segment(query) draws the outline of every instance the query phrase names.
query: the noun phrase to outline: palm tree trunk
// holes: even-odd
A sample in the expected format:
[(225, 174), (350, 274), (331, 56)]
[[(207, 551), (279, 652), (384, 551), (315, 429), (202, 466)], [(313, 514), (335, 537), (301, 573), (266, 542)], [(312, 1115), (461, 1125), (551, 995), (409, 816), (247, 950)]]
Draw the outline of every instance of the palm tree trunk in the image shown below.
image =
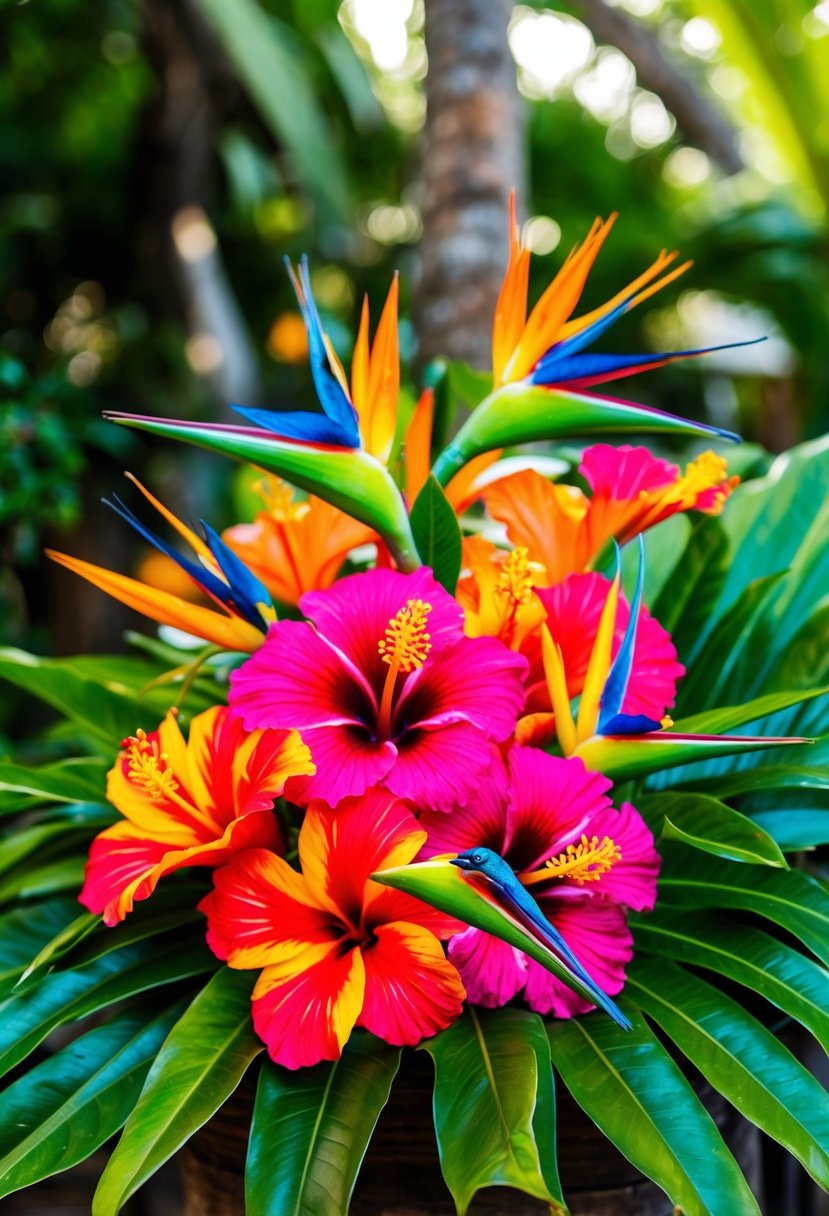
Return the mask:
[(523, 106), (516, 85), (515, 66), (507, 44), (507, 27), (513, 0), (425, 0), (425, 32), (429, 69), (426, 83), (427, 115), (422, 147), (422, 200), (423, 234), (420, 247), (421, 270), (415, 305), (420, 365), (441, 354), (483, 368), (490, 366), (491, 321), (508, 253), (507, 204), (512, 186), (523, 196), (525, 177)]

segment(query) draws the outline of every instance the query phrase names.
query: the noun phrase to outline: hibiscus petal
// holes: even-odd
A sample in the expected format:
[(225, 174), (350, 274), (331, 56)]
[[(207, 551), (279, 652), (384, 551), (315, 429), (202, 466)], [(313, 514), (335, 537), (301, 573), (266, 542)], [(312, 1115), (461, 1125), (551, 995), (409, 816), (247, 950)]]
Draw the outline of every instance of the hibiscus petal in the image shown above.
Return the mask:
[(497, 640), (489, 637), (464, 638), (430, 659), (408, 678), (395, 710), (395, 728), (400, 730), (407, 726), (441, 726), (467, 720), (499, 743), (511, 736), (525, 697), (523, 680), (527, 665), (523, 656), (513, 653)]
[(639, 446), (623, 445), (616, 447), (606, 444), (596, 444), (584, 449), (579, 471), (593, 491), (593, 495), (620, 500), (634, 499), (643, 491), (655, 490), (672, 484), (680, 473), (678, 467), (655, 456), (646, 448)]
[(590, 824), (589, 835), (609, 836), (620, 851), (622, 856), (594, 885), (596, 894), (637, 911), (653, 908), (656, 898), (657, 882), (660, 866), (660, 858), (654, 847), (653, 836), (638, 811), (630, 803), (624, 803), (620, 811), (611, 808), (597, 815)]
[(381, 782), (395, 762), (398, 750), (392, 742), (374, 740), (363, 726), (347, 725), (325, 726), (310, 730), (303, 730), (303, 738), (310, 749), (316, 772), (313, 776), (291, 778), (285, 793), (291, 801), (304, 805), (312, 799), (319, 798), (334, 806), (344, 798), (362, 794), (371, 786)]
[(418, 809), (446, 810), (465, 805), (491, 765), (490, 743), (485, 733), (465, 721), (433, 730), (409, 730), (398, 742), (398, 755), (393, 767), (384, 778), (384, 784), (394, 792), (412, 801)]
[(509, 753), (508, 764), (510, 776), (507, 837), (507, 848), (511, 865), (518, 870), (533, 869), (541, 866), (547, 858), (561, 850), (570, 838), (588, 830), (594, 816), (612, 806), (606, 792), (612, 787), (612, 782), (599, 773), (588, 771), (577, 756), (566, 759), (548, 755), (535, 749), (515, 746)]
[(356, 1021), (363, 1002), (366, 981), (365, 970), (360, 950), (353, 948), (339, 956), (315, 963), (296, 977), (285, 981), (268, 968), (264, 970), (254, 990), (252, 1002), (252, 1016), (255, 1031), (265, 1043), (270, 1056), (276, 1063), (292, 1069), (338, 1059)]
[(389, 622), (410, 599), (420, 599), (432, 605), (428, 620), (428, 629), (433, 655), (463, 635), (463, 615), (460, 606), (436, 581), (427, 566), (410, 574), (384, 569), (373, 569), (343, 578), (325, 591), (309, 593), (303, 596), (300, 603), (303, 612), (314, 621), (322, 635), (350, 659), (378, 691), (382, 688), (388, 668), (381, 660), (378, 648)]
[(365, 998), (357, 1023), (387, 1042), (396, 1045), (413, 1045), (447, 1027), (460, 1015), (465, 992), (457, 971), (446, 959), (439, 941), (426, 929), (402, 921), (377, 927), (373, 943), (363, 949), (365, 968)]
[(253, 657), (231, 674), (229, 700), (232, 711), (243, 719), (246, 729), (282, 727), (300, 729), (326, 725), (371, 721), (377, 715), (372, 695), (360, 674), (345, 657), (318, 635), (311, 625), (304, 622), (280, 621), (273, 625), (263, 645)]
[[(585, 897), (568, 901), (539, 900), (546, 915), (564, 937), (576, 956), (600, 988), (612, 997), (624, 987), (626, 965), (633, 955), (632, 938), (623, 912), (617, 905), (598, 899)], [(532, 1009), (539, 1013), (566, 1018), (595, 1008), (534, 961), (528, 959), (524, 997)]]
[(214, 874), (214, 890), (198, 904), (208, 919), (207, 940), (212, 952), (232, 966), (243, 969), (277, 965), (283, 975), (289, 959), (294, 959), (298, 970), (304, 970), (303, 953), (318, 947), (326, 952), (343, 936), (344, 926), (328, 908), (320, 908), (306, 880), (282, 859), (263, 849), (250, 849), (231, 860)]
[(506, 849), (507, 814), (506, 809), (506, 787), (504, 783), (487, 779), (479, 782), (466, 805), (455, 809), (450, 814), (426, 808), (420, 815), (420, 824), (428, 834), (428, 839), (421, 850), (418, 861), (448, 853), (459, 853), (476, 846), (485, 846), (503, 855)]
[(489, 1008), (500, 1007), (513, 998), (524, 986), (527, 976), (527, 955), (490, 934), (471, 928), (451, 940), (449, 947), (449, 959), (459, 971), (470, 1002)]
[[(321, 801), (311, 802), (300, 832), (298, 846), (303, 875), (316, 902), (340, 910), (356, 927), (361, 923), (365, 896), (370, 874), (376, 870), (405, 864), (412, 860), (425, 840), (425, 835), (407, 804), (386, 789), (371, 789), (360, 797), (345, 799), (332, 808)], [(384, 889), (372, 883), (378, 892)]]

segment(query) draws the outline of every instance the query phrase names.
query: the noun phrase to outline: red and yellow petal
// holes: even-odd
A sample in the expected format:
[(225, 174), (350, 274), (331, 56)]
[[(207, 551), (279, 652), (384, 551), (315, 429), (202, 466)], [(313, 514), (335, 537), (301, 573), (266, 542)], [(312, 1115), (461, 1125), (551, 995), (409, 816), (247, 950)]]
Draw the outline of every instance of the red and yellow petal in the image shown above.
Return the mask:
[(207, 941), (212, 951), (231, 966), (242, 969), (275, 966), (283, 973), (290, 960), (295, 958), (298, 971), (303, 969), (303, 952), (308, 950), (310, 959), (317, 950), (325, 954), (343, 935), (343, 925), (329, 908), (320, 907), (304, 876), (291, 868), (283, 859), (264, 849), (249, 849), (232, 859), (214, 874), (214, 890), (198, 905), (208, 919)]
[(366, 980), (365, 969), (360, 949), (352, 948), (338, 956), (316, 962), (293, 978), (284, 981), (279, 970), (264, 969), (253, 992), (252, 1011), (254, 1029), (266, 1045), (270, 1057), (277, 1063), (292, 1069), (338, 1059), (362, 1009)]
[(457, 970), (449, 963), (437, 938), (425, 928), (405, 922), (395, 922), (376, 928), (373, 943), (363, 949), (365, 968), (365, 994), (358, 1024), (393, 1045), (413, 1045), (447, 1027), (460, 1015), (465, 991)]

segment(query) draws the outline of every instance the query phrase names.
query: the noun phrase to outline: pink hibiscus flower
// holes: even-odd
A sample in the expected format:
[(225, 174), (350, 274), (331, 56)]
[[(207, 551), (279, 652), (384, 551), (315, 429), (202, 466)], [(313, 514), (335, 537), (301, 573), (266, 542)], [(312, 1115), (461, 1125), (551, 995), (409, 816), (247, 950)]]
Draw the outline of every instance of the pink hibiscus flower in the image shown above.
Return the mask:
[[(569, 698), (573, 699), (581, 693), (610, 585), (609, 580), (595, 573), (571, 575), (554, 587), (534, 590), (547, 613), (546, 623), (561, 651)], [(677, 660), (675, 648), (667, 631), (642, 607), (639, 614), (630, 679), (623, 704), (623, 712), (660, 721), (675, 701), (677, 683), (686, 670)], [(542, 659), (540, 635), (534, 634), (521, 647), (529, 663), (526, 709), (518, 733), (519, 742), (542, 746), (554, 736), (554, 723)], [(630, 605), (620, 594), (616, 615), (611, 657), (616, 658), (630, 617)]]
[(464, 637), (462, 609), (424, 567), (410, 575), (379, 568), (345, 578), (326, 591), (304, 594), (299, 605), (312, 622), (280, 621), (273, 625), (262, 648), (231, 677), (230, 704), (249, 729), (282, 726), (298, 728), (311, 751), (317, 774), (291, 783), (290, 796), (301, 803), (317, 796), (331, 804), (379, 783), (420, 805), (443, 809), (464, 804), (491, 764), (491, 742), (501, 743), (511, 736), (524, 699), (525, 660), (494, 639)]
[[(504, 856), (591, 976), (608, 995), (616, 995), (625, 984), (625, 968), (632, 955), (632, 941), (624, 909), (647, 910), (655, 901), (659, 861), (650, 832), (635, 807), (625, 804), (617, 811), (606, 794), (612, 783), (600, 774), (587, 771), (579, 758), (564, 759), (516, 746), (508, 753), (509, 785), (506, 795), (485, 784), (470, 803), (450, 816), (424, 812), (420, 824), (430, 835), (418, 859), (485, 846)], [(502, 1006), (521, 992), (531, 1008), (540, 1013), (569, 1017), (594, 1007), (522, 952), (485, 932), (472, 928), (450, 941), (449, 956), (461, 975), (469, 1000), (488, 1007)]]

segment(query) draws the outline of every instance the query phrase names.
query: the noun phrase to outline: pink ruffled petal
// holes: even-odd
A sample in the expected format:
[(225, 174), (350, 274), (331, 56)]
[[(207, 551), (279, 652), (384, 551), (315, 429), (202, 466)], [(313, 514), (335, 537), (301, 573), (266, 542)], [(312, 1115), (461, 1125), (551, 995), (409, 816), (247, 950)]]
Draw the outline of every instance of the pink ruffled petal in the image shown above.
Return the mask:
[(654, 847), (653, 836), (638, 811), (630, 803), (624, 803), (620, 811), (610, 808), (596, 815), (590, 825), (588, 835), (609, 836), (620, 849), (621, 859), (595, 882), (590, 884), (591, 893), (638, 911), (651, 909), (655, 904), (660, 863), (660, 858)]
[(528, 958), (521, 952), (500, 939), (476, 929), (471, 928), (462, 934), (452, 939), (449, 945), (449, 958), (459, 971), (470, 1002), (490, 1008), (499, 1007), (509, 1002), (523, 987), (526, 981)]
[(409, 676), (395, 709), (395, 720), (398, 730), (401, 724), (440, 726), (465, 720), (482, 730), (493, 740), (500, 742), (511, 736), (525, 697), (523, 680), (527, 662), (494, 638), (465, 638), (446, 648)]
[(447, 1027), (460, 1015), (465, 992), (457, 971), (445, 957), (441, 945), (431, 933), (421, 927), (403, 922), (397, 922), (378, 927), (371, 943), (363, 949), (366, 976), (364, 1001), (358, 1024), (389, 1043), (396, 1045), (413, 1045)]
[[(539, 900), (545, 914), (559, 931), (593, 980), (610, 996), (616, 995), (624, 987), (626, 966), (633, 954), (632, 939), (623, 911), (616, 905), (599, 899), (585, 898), (566, 901)], [(535, 1012), (566, 1018), (594, 1008), (540, 965), (528, 959), (524, 998)]]
[(507, 848), (510, 864), (518, 871), (539, 868), (550, 855), (558, 853), (571, 838), (587, 830), (595, 815), (612, 806), (607, 794), (613, 783), (601, 774), (588, 771), (579, 757), (563, 758), (550, 756), (536, 749), (516, 746), (509, 753), (508, 762), (510, 775), (509, 806), (507, 814)]
[(343, 578), (325, 591), (306, 593), (299, 602), (302, 610), (316, 625), (323, 636), (352, 660), (378, 692), (382, 687), (388, 667), (381, 660), (378, 648), (389, 622), (410, 599), (421, 599), (433, 606), (427, 621), (433, 655), (463, 635), (463, 612), (459, 605), (436, 581), (427, 566), (411, 574), (405, 574), (387, 569), (373, 569)]
[(373, 695), (361, 675), (344, 656), (322, 638), (306, 622), (280, 621), (273, 625), (262, 647), (230, 676), (229, 704), (234, 713), (243, 719), (246, 729), (265, 728), (302, 728), (357, 722), (373, 721), (376, 711)]
[(361, 794), (371, 786), (382, 781), (395, 762), (398, 748), (391, 742), (374, 740), (363, 726), (343, 725), (322, 727), (302, 731), (302, 738), (309, 748), (317, 770), (314, 776), (291, 778), (287, 784), (285, 792), (290, 801), (303, 805), (312, 799), (319, 798), (333, 806), (344, 798)]
[(433, 730), (411, 730), (398, 740), (398, 757), (383, 781), (389, 789), (412, 802), (416, 811), (446, 810), (465, 805), (484, 777), (491, 764), (490, 743), (485, 733), (465, 721)]
[(420, 824), (428, 832), (428, 839), (421, 850), (417, 860), (426, 860), (431, 857), (448, 853), (459, 853), (476, 846), (485, 846), (503, 855), (506, 848), (507, 815), (505, 790), (487, 777), (479, 782), (466, 805), (454, 809), (449, 813), (427, 809), (420, 816)]
[[(676, 650), (667, 631), (643, 607), (639, 617), (630, 680), (622, 708), (625, 714), (641, 714), (659, 721), (666, 711), (675, 704), (677, 682), (685, 673), (685, 667), (677, 661)], [(630, 610), (628, 604), (620, 600), (617, 618), (617, 633), (627, 627)], [(620, 643), (614, 642), (614, 657)]]
[(360, 950), (353, 948), (334, 959), (327, 959), (310, 967), (295, 978), (276, 983), (266, 968), (253, 991), (252, 1010), (254, 1030), (265, 1043), (271, 1059), (290, 1069), (312, 1065), (324, 1060), (337, 1060), (353, 1028), (362, 1005), (365, 988), (365, 970)]
[(616, 447), (605, 444), (597, 444), (585, 449), (579, 471), (592, 489), (594, 496), (604, 496), (618, 500), (635, 499), (641, 491), (651, 491), (673, 484), (680, 472), (675, 465), (654, 456), (646, 448), (627, 445)]

